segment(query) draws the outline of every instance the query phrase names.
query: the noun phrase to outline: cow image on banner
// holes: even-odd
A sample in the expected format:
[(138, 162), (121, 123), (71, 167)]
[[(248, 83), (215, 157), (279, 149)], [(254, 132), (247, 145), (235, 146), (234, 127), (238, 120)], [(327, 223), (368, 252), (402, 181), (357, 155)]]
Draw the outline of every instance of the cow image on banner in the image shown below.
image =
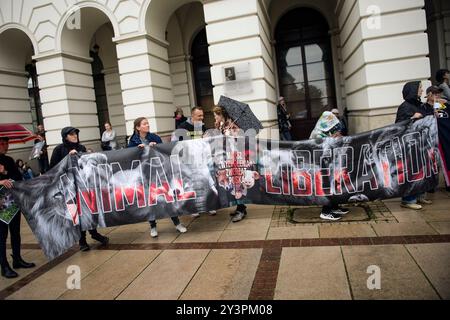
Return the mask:
[(208, 138), (160, 144), (142, 149), (134, 148), (70, 156), (44, 175), (28, 181), (16, 182), (13, 194), (46, 255), (51, 259), (60, 255), (78, 241), (81, 230), (130, 224), (229, 207), (237, 202), (272, 205), (327, 205), (331, 202), (344, 203), (385, 199), (424, 192), (437, 185), (439, 161), (436, 118), (430, 116), (414, 122), (404, 122), (352, 136), (291, 142), (256, 139), (254, 135), (234, 137), (212, 134)]

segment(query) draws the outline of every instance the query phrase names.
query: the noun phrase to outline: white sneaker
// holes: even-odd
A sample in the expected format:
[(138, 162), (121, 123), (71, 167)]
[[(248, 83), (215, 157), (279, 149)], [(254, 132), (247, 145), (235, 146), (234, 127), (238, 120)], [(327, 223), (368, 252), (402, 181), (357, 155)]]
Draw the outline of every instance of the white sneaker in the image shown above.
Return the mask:
[(187, 232), (187, 228), (182, 224), (181, 223), (176, 226), (176, 230), (180, 232), (181, 233), (185, 233)]
[(158, 237), (158, 233), (156, 227), (153, 227), (152, 229), (151, 227), (150, 234), (152, 238)]
[(208, 213), (208, 215), (212, 216), (216, 215), (217, 211), (215, 210), (210, 210)]
[(192, 217), (196, 218), (200, 216), (200, 213), (195, 213), (191, 214)]

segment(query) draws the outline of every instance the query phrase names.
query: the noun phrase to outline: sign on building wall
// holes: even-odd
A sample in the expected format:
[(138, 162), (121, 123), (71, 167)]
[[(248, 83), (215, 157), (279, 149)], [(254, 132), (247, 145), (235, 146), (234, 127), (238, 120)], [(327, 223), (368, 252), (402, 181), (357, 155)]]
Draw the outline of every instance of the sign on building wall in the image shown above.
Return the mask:
[(231, 65), (223, 67), (223, 71), (224, 89), (226, 95), (231, 96), (249, 93), (253, 91), (252, 82), (250, 72), (250, 63), (243, 63), (241, 64)]

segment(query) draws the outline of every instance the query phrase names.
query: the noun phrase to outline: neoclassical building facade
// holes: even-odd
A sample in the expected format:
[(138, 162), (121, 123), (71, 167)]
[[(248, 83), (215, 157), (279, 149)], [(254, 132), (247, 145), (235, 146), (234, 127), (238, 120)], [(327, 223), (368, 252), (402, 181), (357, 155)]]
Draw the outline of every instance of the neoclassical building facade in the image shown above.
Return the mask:
[[(60, 128), (71, 125), (81, 129), (80, 138), (84, 144), (98, 150), (103, 123), (110, 120), (123, 144), (132, 131), (134, 119), (143, 115), (150, 120), (151, 131), (168, 138), (174, 129), (174, 110), (180, 106), (187, 115), (191, 107), (201, 104), (206, 110), (206, 124), (212, 126), (211, 109), (222, 94), (247, 103), (265, 126), (261, 136), (278, 139), (276, 106), (278, 96), (285, 96), (293, 118), (294, 132), (297, 139), (306, 138), (320, 113), (330, 106), (347, 109), (350, 131), (355, 133), (373, 129), (393, 122), (397, 106), (402, 102), (401, 90), (405, 81), (420, 80), (427, 86), (438, 68), (450, 68), (450, 0), (256, 0), (79, 0), (0, 0), (0, 123), (20, 123), (33, 130), (40, 124), (44, 124), (50, 150), (61, 141)], [(27, 158), (30, 148), (29, 144), (12, 146), (13, 157)]]

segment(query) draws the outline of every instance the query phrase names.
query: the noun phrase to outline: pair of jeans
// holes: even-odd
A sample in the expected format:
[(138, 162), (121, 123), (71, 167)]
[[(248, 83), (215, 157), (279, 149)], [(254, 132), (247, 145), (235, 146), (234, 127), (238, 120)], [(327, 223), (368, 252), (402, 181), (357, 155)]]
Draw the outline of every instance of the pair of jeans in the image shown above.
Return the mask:
[[(177, 216), (175, 217), (171, 217), (171, 219), (176, 227), (178, 224), (179, 226), (180, 222), (179, 217)], [(151, 220), (149, 221), (151, 228), (155, 228), (157, 224), (156, 221), (157, 220)]]
[(281, 140), (286, 141), (291, 141), (293, 140), (290, 131), (282, 131), (281, 134)]
[(20, 230), (21, 218), (21, 214), (19, 211), (11, 221), (9, 225), (5, 223), (0, 221), (0, 265), (3, 266), (7, 265), (6, 246), (6, 242), (8, 235), (8, 228), (11, 234), (11, 243), (13, 256), (19, 258), (21, 255), (20, 251), (21, 243)]
[(416, 204), (419, 198), (423, 197), (426, 194), (424, 193), (418, 193), (420, 194), (411, 195), (403, 197), (402, 198), (402, 203), (407, 204)]

